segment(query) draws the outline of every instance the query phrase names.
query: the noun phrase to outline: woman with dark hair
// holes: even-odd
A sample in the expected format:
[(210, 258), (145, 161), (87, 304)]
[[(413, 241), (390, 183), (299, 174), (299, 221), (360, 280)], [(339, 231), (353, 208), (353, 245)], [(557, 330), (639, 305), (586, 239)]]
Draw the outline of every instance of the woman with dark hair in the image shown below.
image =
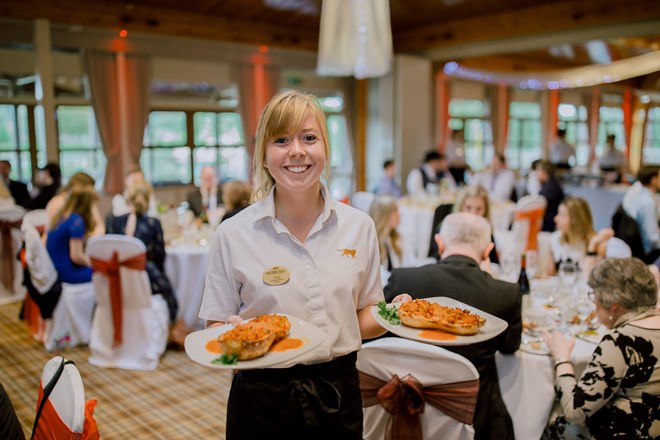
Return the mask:
[(575, 341), (575, 336), (568, 339), (561, 332), (543, 333), (554, 361), (556, 375), (555, 388), (563, 414), (549, 425), (547, 432), (549, 439), (577, 438), (584, 439), (637, 438), (660, 438), (660, 312), (656, 309), (658, 286), (651, 272), (641, 260), (634, 258), (621, 259), (609, 258), (597, 264), (589, 276), (590, 298), (595, 302), (597, 319), (612, 331), (604, 336), (596, 348), (588, 365), (580, 377), (576, 378), (570, 357)]
[(169, 312), (170, 322), (174, 323), (178, 309), (178, 303), (171, 284), (164, 271), (164, 264), (166, 256), (163, 233), (160, 221), (147, 215), (152, 197), (152, 189), (150, 184), (143, 180), (136, 180), (127, 188), (126, 195), (130, 213), (114, 217), (107, 218), (106, 230), (108, 234), (119, 234), (133, 236), (142, 241), (147, 249), (147, 260), (146, 269), (150, 282), (153, 295), (160, 294), (167, 303)]
[(25, 208), (29, 210), (40, 209), (45, 209), (48, 203), (57, 193), (61, 185), (61, 173), (59, 165), (55, 163), (48, 163), (38, 171), (35, 181), (36, 186), (40, 189), (37, 195), (25, 204)]

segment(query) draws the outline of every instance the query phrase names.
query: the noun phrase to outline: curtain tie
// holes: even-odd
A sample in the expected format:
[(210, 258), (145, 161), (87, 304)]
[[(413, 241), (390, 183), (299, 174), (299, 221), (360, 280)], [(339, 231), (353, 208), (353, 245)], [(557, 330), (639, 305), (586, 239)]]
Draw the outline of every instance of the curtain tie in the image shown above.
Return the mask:
[(107, 261), (93, 258), (91, 260), (93, 270), (102, 274), (108, 278), (112, 318), (114, 330), (114, 337), (113, 348), (122, 344), (122, 294), (120, 272), (120, 267), (124, 267), (136, 270), (145, 270), (147, 260), (146, 253), (139, 254), (120, 262), (117, 251), (114, 251), (110, 260)]
[(545, 213), (545, 209), (541, 208), (525, 211), (517, 211), (515, 214), (515, 220), (521, 221), (525, 220), (529, 220), (529, 229), (526, 250), (538, 250), (538, 233), (540, 229), (543, 217)]
[(14, 280), (15, 274), (13, 261), (15, 257), (14, 244), (11, 233), (12, 229), (19, 229), (23, 220), (14, 221), (0, 220), (0, 267), (0, 282), (9, 290), (13, 292), (14, 288)]
[(479, 387), (479, 379), (437, 385), (430, 387), (425, 387), (413, 376), (409, 374), (401, 379), (396, 374), (387, 382), (360, 371), (359, 376), (364, 408), (379, 404), (390, 414), (386, 429), (385, 440), (423, 440), (420, 417), (418, 416), (424, 412), (424, 405), (427, 403), (449, 416), (462, 423), (472, 425)]

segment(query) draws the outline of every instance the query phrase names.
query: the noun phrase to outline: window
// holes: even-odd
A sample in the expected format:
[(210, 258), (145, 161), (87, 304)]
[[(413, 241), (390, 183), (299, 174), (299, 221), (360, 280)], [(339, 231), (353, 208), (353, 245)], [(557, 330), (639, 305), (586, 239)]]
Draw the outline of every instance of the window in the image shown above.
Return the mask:
[(155, 184), (183, 184), (192, 183), (194, 174), (194, 183), (198, 185), (201, 168), (208, 165), (217, 168), (220, 181), (237, 180), (248, 180), (248, 157), (244, 142), (240, 115), (236, 112), (152, 111), (150, 115), (141, 158), (141, 165), (147, 179)]
[(34, 109), (25, 105), (0, 104), (0, 159), (9, 161), (12, 167), (11, 178), (25, 182), (30, 182), (32, 173), (32, 167), (30, 153), (30, 147), (29, 132), (35, 130), (33, 125), (30, 129), (29, 124), (34, 124), (34, 119), (28, 118), (28, 113)]
[(239, 180), (247, 180), (249, 166), (247, 153), (244, 143), (240, 114), (233, 112), (198, 112), (193, 115), (194, 125), (194, 139), (195, 143), (194, 156), (194, 167), (195, 185), (200, 185), (199, 178), (202, 166), (212, 166), (217, 169), (220, 181)]
[(70, 176), (77, 172), (82, 171), (90, 175), (98, 182), (102, 182), (105, 172), (106, 158), (101, 146), (93, 111), (90, 106), (62, 106), (57, 106), (56, 113), (60, 159), (60, 165), (63, 176)]
[(615, 143), (617, 147), (625, 145), (625, 136), (623, 124), (623, 110), (619, 107), (613, 107), (601, 106), (599, 112), (599, 118), (598, 137), (596, 149), (596, 155), (600, 156), (606, 143), (606, 138), (608, 134), (614, 134), (616, 137)]
[(589, 143), (589, 137), (587, 121), (587, 110), (585, 106), (576, 106), (572, 104), (561, 103), (558, 107), (558, 119), (560, 127), (566, 129), (566, 141), (570, 144), (574, 145), (576, 150), (576, 165), (584, 166), (588, 162), (590, 146)]
[(327, 96), (319, 97), (319, 104), (326, 114), (326, 119), (330, 144), (331, 176), (331, 180), (329, 183), (329, 189), (334, 198), (341, 199), (354, 191), (354, 164), (350, 145), (346, 118), (343, 113), (344, 105), (344, 101), (342, 97), (337, 95), (329, 95)]
[(646, 130), (644, 138), (643, 157), (644, 164), (660, 164), (660, 107), (649, 108), (648, 112), (646, 126)]
[(518, 168), (529, 168), (534, 160), (541, 158), (542, 154), (541, 147), (543, 142), (541, 136), (542, 131), (541, 126), (541, 107), (539, 103), (525, 102), (511, 102), (509, 114), (508, 143), (506, 151), (508, 167), (513, 169)]
[(488, 118), (488, 109), (485, 103), (479, 100), (454, 99), (450, 101), (449, 109), (450, 117), (449, 126), (450, 130), (461, 129), (464, 131), (464, 148), (466, 161), (472, 170), (481, 170), (492, 161), (492, 157), (494, 152), (492, 134), (491, 124)]

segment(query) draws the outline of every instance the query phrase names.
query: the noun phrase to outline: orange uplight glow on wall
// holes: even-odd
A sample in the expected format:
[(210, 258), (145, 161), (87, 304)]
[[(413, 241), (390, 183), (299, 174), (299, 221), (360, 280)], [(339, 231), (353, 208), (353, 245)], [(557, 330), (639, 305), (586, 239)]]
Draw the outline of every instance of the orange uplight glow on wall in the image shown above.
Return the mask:
[(267, 45), (260, 45), (259, 48), (259, 52), (264, 54), (268, 52), (269, 48)]
[(123, 38), (127, 37), (128, 33), (129, 32), (125, 29), (122, 29), (119, 33), (119, 37)]

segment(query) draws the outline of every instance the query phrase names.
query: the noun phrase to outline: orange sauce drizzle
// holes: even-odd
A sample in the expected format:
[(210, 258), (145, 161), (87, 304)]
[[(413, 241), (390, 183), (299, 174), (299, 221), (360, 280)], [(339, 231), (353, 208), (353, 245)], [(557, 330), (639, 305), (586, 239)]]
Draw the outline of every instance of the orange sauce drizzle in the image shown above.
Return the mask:
[(300, 348), (303, 344), (303, 340), (298, 338), (285, 338), (275, 343), (271, 346), (270, 351), (276, 352), (280, 352)]
[(457, 336), (453, 334), (438, 330), (422, 330), (417, 336), (428, 339), (437, 340), (454, 340)]
[(207, 352), (215, 354), (221, 354), (221, 350), (217, 339), (211, 339), (206, 343), (205, 348)]

